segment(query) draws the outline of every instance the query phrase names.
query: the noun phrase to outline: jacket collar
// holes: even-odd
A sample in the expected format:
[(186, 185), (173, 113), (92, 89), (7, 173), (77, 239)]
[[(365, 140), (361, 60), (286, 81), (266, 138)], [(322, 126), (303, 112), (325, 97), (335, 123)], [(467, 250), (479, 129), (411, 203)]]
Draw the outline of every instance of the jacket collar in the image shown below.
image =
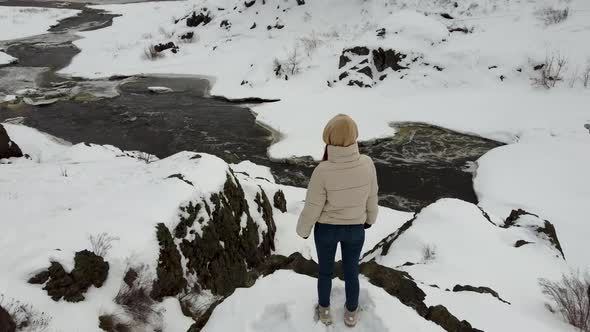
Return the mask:
[(338, 146), (328, 145), (328, 160), (335, 163), (343, 163), (355, 161), (360, 158), (360, 154), (358, 146), (359, 144), (355, 143), (347, 147), (342, 147)]

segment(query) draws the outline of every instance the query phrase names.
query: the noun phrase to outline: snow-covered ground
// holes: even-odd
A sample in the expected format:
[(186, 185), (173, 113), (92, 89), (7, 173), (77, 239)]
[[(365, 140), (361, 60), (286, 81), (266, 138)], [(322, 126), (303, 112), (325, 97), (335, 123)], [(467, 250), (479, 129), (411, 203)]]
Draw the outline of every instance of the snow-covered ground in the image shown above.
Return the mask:
[(69, 9), (45, 8), (0, 6), (0, 41), (7, 40), (18, 39), (45, 33), (51, 26), (57, 24), (59, 20), (76, 15), (81, 11)]
[[(570, 1), (555, 8), (569, 7), (569, 17), (562, 23), (546, 25), (541, 11), (556, 4), (552, 1), (507, 1), (493, 0), (460, 2), (455, 9), (452, 2), (436, 1), (310, 1), (299, 7), (296, 2), (269, 1), (264, 5), (260, 0), (248, 8), (243, 3), (230, 0), (187, 1), (174, 6), (162, 3), (151, 3), (105, 6), (99, 7), (123, 15), (115, 19), (112, 27), (80, 34), (83, 38), (74, 43), (83, 50), (62, 73), (87, 77), (143, 73), (188, 73), (215, 77), (212, 93), (232, 97), (256, 96), (281, 99), (281, 102), (254, 107), (257, 119), (282, 133), (282, 140), (270, 148), (270, 155), (276, 158), (305, 155), (321, 157), (321, 137), (309, 132), (320, 132), (327, 119), (340, 112), (350, 114), (359, 122), (361, 138), (367, 139), (394, 134), (388, 123), (398, 121), (422, 121), (507, 142), (514, 142), (516, 137), (531, 131), (542, 131), (552, 135), (571, 135), (588, 134), (582, 125), (590, 119), (586, 105), (590, 102), (590, 89), (583, 87), (582, 73), (590, 67), (590, 45), (579, 41), (590, 39), (590, 3), (583, 0)], [(390, 48), (408, 55), (405, 62), (409, 69), (397, 71), (389, 69), (377, 74), (372, 66), (376, 84), (370, 89), (346, 86), (345, 81), (334, 82), (342, 72), (355, 62), (339, 70), (338, 60), (344, 49), (356, 46)], [(559, 54), (569, 60), (562, 81), (552, 92), (531, 85), (531, 78), (541, 74), (533, 68), (550, 56)], [(150, 45), (174, 41), (180, 48), (176, 55), (167, 50), (164, 57), (153, 60), (145, 58), (145, 51)], [(299, 72), (285, 79), (275, 75), (275, 59), (287, 66), (294, 53)], [(193, 28), (186, 26), (186, 16), (205, 7), (212, 22)], [(186, 32), (195, 32), (192, 42), (180, 39)], [(465, 28), (473, 33), (449, 32), (449, 28)], [(377, 36), (376, 29), (386, 28), (384, 37)], [(440, 13), (450, 13), (455, 19), (443, 18)], [(377, 75), (388, 74), (384, 81), (377, 81)]]

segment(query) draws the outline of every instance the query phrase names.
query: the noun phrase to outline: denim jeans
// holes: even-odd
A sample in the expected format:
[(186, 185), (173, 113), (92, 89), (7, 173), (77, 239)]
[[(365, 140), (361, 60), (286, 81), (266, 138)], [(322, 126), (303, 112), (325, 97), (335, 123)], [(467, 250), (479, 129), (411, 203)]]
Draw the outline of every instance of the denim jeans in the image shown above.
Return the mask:
[(323, 307), (330, 307), (330, 297), (335, 256), (338, 243), (340, 243), (342, 255), (342, 264), (345, 283), (346, 303), (346, 308), (350, 311), (356, 310), (358, 306), (359, 288), (359, 281), (358, 279), (360, 254), (364, 243), (365, 235), (365, 230), (363, 225), (333, 225), (316, 223), (314, 230), (314, 236), (318, 257), (319, 264), (318, 291), (319, 305)]

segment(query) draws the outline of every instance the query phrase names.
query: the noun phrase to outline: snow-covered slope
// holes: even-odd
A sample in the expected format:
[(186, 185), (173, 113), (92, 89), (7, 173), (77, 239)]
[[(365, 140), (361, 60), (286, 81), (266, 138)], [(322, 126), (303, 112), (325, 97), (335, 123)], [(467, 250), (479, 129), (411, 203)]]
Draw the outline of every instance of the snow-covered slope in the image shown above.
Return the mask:
[(17, 59), (5, 53), (0, 51), (0, 66), (8, 64), (11, 64), (17, 61)]
[[(557, 5), (552, 1), (359, 1), (308, 1), (301, 5), (296, 1), (271, 1), (195, 0), (176, 5), (149, 3), (99, 7), (122, 15), (108, 28), (81, 34), (84, 38), (74, 43), (83, 50), (62, 73), (90, 77), (142, 73), (190, 73), (212, 77), (214, 84), (211, 93), (231, 97), (250, 96), (280, 98), (280, 102), (256, 107), (257, 119), (282, 133), (282, 140), (270, 148), (270, 155), (277, 158), (306, 155), (321, 157), (321, 137), (308, 132), (320, 132), (326, 120), (340, 112), (350, 114), (359, 122), (361, 138), (367, 139), (394, 134), (388, 123), (398, 121), (422, 121), (511, 143), (524, 132), (537, 131), (558, 135), (587, 134), (582, 125), (590, 119), (586, 106), (590, 100), (590, 89), (584, 87), (584, 74), (590, 67), (590, 46), (579, 41), (590, 39), (589, 2), (577, 0)], [(563, 79), (552, 92), (532, 85), (532, 78), (540, 77), (542, 70), (534, 69), (552, 56), (567, 59), (567, 67), (562, 70)], [(554, 24), (547, 24), (547, 8), (569, 9), (567, 20)], [(166, 50), (154, 59), (144, 56), (150, 46), (172, 42), (179, 48)], [(373, 54), (380, 49), (396, 53)], [(355, 47), (366, 47), (366, 50), (349, 51)], [(373, 88), (358, 88), (356, 83)]]
[(28, 37), (45, 33), (52, 25), (57, 24), (59, 20), (76, 15), (81, 11), (69, 9), (47, 8), (21, 7), (0, 6), (0, 41), (5, 40), (9, 40)]

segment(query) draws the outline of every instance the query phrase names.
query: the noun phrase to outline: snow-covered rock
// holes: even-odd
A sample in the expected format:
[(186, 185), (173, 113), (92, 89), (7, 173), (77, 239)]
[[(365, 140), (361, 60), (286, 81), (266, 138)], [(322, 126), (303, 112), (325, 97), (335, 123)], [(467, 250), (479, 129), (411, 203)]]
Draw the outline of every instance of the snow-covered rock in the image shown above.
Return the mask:
[(0, 52), (0, 66), (11, 64), (18, 62), (18, 59), (15, 58), (1, 51)]

